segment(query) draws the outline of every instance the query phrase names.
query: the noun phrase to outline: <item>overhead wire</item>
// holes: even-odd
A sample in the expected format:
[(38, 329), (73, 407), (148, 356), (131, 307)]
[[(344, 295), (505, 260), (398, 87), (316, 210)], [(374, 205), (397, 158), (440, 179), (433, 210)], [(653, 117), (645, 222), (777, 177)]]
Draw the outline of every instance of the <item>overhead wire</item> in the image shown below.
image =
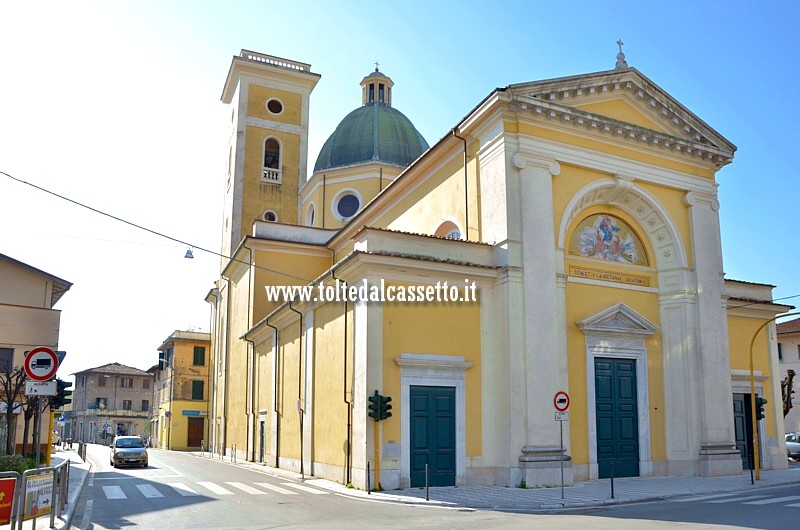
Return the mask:
[(312, 279), (303, 278), (295, 275), (259, 265), (249, 263), (245, 261), (199, 246), (127, 220), (85, 204), (14, 176), (0, 169), (0, 173), (17, 182), (31, 187), (86, 209), (128, 225), (155, 235), (181, 244), (213, 255), (262, 270), (310, 283)]

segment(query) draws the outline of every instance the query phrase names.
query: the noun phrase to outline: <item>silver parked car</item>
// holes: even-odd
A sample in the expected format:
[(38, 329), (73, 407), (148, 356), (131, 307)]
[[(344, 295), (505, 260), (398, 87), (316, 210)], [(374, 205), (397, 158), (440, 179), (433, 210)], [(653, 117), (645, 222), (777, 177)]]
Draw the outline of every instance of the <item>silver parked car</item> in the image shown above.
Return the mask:
[(148, 467), (148, 452), (142, 439), (138, 436), (117, 436), (112, 443), (110, 453), (110, 460), (111, 466), (138, 465), (144, 467)]
[(787, 433), (785, 436), (785, 441), (787, 454), (789, 458), (796, 459), (800, 459), (800, 433), (795, 432), (793, 433)]

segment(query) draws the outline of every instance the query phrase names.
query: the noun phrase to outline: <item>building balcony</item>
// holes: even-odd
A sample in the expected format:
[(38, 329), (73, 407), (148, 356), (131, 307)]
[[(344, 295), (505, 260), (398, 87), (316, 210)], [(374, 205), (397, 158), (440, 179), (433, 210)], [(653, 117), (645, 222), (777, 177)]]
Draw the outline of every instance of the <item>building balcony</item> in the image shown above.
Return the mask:
[(281, 184), (282, 174), (282, 170), (280, 169), (263, 168), (262, 173), (261, 181), (263, 182), (275, 184)]

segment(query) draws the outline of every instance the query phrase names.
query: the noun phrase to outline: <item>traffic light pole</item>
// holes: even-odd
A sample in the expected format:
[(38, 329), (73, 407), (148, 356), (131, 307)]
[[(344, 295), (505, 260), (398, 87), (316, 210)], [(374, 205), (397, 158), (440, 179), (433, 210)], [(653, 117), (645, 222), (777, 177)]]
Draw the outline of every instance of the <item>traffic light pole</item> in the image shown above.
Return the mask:
[(379, 460), (380, 453), (379, 449), (380, 435), (380, 422), (375, 420), (374, 425), (374, 443), (375, 447), (374, 451), (375, 469), (375, 477), (374, 486), (376, 491), (380, 491), (380, 458)]

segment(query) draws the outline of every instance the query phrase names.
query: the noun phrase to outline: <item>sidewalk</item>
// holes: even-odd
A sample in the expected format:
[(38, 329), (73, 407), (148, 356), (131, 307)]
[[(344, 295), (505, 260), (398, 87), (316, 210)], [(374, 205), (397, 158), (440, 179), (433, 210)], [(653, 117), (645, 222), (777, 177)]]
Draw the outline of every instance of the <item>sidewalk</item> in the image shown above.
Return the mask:
[[(749, 471), (739, 476), (717, 477), (644, 477), (614, 479), (614, 499), (611, 498), (611, 480), (607, 479), (584, 482), (564, 487), (564, 499), (561, 498), (561, 488), (515, 488), (496, 486), (466, 486), (429, 488), (429, 501), (425, 500), (425, 488), (419, 488), (367, 493), (332, 481), (306, 476), (305, 483), (342, 495), (375, 501), (467, 509), (491, 509), (519, 511), (540, 510), (554, 510), (653, 501), (694, 495), (744, 491), (782, 485), (800, 483), (800, 468), (792, 468), (787, 470), (761, 471), (761, 480), (751, 485)], [(297, 480), (302, 479), (298, 473), (250, 462), (231, 463), (227, 456), (224, 462), (265, 473), (276, 477)], [(210, 458), (206, 452), (202, 458)], [(201, 453), (192, 453), (199, 457)]]
[[(68, 491), (68, 501), (67, 506), (60, 517), (56, 517), (53, 528), (56, 529), (68, 529), (76, 507), (78, 499), (88, 476), (90, 468), (90, 464), (84, 462), (77, 454), (77, 444), (73, 444), (73, 450), (59, 450), (51, 456), (51, 467), (57, 466), (66, 460), (70, 460), (70, 477)], [(41, 517), (37, 518), (35, 526), (36, 530), (50, 529), (50, 513)], [(29, 520), (24, 522), (23, 529), (28, 530), (32, 527), (31, 521)], [(8, 529), (10, 525), (1, 525), (0, 529)]]

